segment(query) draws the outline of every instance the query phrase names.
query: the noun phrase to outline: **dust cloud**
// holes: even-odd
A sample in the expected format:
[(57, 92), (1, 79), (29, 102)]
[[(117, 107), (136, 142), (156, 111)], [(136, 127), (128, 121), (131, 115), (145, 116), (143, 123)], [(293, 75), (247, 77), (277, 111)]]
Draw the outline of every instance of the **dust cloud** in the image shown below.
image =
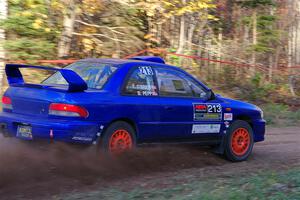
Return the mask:
[(27, 193), (35, 193), (39, 190), (47, 193), (58, 192), (67, 188), (71, 189), (75, 187), (86, 186), (102, 183), (106, 183), (110, 181), (124, 179), (149, 173), (167, 171), (211, 165), (216, 165), (226, 162), (217, 156), (212, 154), (209, 149), (201, 148), (194, 146), (154, 146), (138, 148), (134, 151), (124, 155), (116, 157), (111, 157), (103, 156), (95, 146), (85, 146), (73, 145), (57, 142), (50, 143), (46, 141), (40, 142), (24, 141), (14, 138), (6, 138), (0, 137), (0, 194), (6, 194), (20, 192), (21, 196)]

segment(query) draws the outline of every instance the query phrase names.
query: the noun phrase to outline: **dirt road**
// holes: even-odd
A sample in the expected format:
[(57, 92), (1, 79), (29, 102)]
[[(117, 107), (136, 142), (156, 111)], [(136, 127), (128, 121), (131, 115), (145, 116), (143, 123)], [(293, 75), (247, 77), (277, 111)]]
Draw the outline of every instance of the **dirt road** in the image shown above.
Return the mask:
[(294, 166), (300, 166), (300, 127), (291, 127), (289, 128), (268, 128), (265, 142), (256, 144), (252, 156), (248, 161), (240, 163), (232, 163), (225, 160), (219, 156), (215, 155), (207, 148), (192, 146), (170, 146), (143, 148), (129, 155), (125, 155), (121, 158), (108, 160), (95, 155), (95, 148), (80, 148), (59, 143), (51, 144), (34, 144), (17, 140), (13, 138), (0, 138), (0, 199), (20, 199), (24, 198), (37, 199), (47, 199), (51, 198), (55, 195), (79, 191), (87, 191), (101, 188), (112, 187), (119, 187), (125, 190), (134, 188), (137, 184), (143, 187), (167, 187), (193, 179), (205, 179), (217, 177), (224, 177), (247, 173), (246, 174), (256, 173), (263, 170), (273, 170), (290, 168)]

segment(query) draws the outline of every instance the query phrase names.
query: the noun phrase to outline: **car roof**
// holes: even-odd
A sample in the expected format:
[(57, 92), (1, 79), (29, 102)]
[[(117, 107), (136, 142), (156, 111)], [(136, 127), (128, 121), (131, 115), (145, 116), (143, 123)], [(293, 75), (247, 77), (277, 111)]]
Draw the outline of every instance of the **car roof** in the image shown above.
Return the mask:
[(117, 67), (122, 67), (126, 65), (130, 65), (130, 67), (134, 66), (136, 64), (142, 64), (147, 66), (147, 65), (155, 68), (158, 67), (162, 67), (166, 69), (172, 69), (183, 72), (184, 73), (188, 75), (193, 79), (200, 83), (201, 85), (207, 89), (210, 89), (205, 85), (203, 84), (195, 78), (190, 74), (179, 67), (174, 66), (166, 64), (156, 62), (152, 62), (143, 60), (129, 59), (120, 59), (102, 58), (86, 58), (88, 59), (83, 59), (76, 62), (91, 62), (98, 63), (111, 64)]
[(162, 67), (174, 69), (183, 71), (178, 67), (177, 67), (166, 64), (154, 62), (141, 60), (125, 59), (120, 59), (102, 58), (86, 58), (88, 59), (83, 59), (76, 61), (79, 62), (87, 62), (102, 63), (116, 65), (120, 65), (118, 66), (125, 64), (134, 64), (138, 63), (140, 64), (149, 65), (152, 67)]
[(133, 62), (131, 60), (123, 59), (118, 59), (102, 58), (86, 58), (88, 59), (83, 59), (76, 61), (79, 62), (89, 62), (100, 63), (113, 64), (117, 65), (124, 64), (129, 62)]

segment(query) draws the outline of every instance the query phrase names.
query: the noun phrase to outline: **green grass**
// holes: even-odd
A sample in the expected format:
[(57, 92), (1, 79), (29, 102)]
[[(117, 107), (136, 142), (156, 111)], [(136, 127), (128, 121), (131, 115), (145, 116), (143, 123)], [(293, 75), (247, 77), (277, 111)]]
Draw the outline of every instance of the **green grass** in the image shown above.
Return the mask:
[(236, 176), (238, 177), (216, 178), (206, 181), (196, 180), (198, 181), (192, 181), (180, 184), (174, 184), (174, 186), (165, 188), (158, 183), (156, 188), (150, 189), (143, 188), (138, 186), (130, 191), (123, 191), (117, 188), (113, 188), (85, 193), (78, 193), (65, 197), (61, 197), (57, 199), (86, 199), (90, 200), (103, 199), (110, 199), (114, 200), (123, 199), (133, 200), (138, 199), (158, 199), (162, 200), (167, 199), (194, 200), (242, 200), (246, 199), (253, 200), (259, 200), (263, 199), (272, 200), (284, 200), (288, 199), (295, 200), (300, 200), (300, 168), (296, 168), (288, 171), (280, 172), (266, 172), (251, 176), (249, 175), (244, 177)]
[(279, 104), (269, 104), (261, 106), (264, 112), (264, 115), (268, 125), (281, 126), (288, 126), (299, 125), (300, 121), (300, 109), (296, 110), (298, 109), (291, 110), (287, 105)]

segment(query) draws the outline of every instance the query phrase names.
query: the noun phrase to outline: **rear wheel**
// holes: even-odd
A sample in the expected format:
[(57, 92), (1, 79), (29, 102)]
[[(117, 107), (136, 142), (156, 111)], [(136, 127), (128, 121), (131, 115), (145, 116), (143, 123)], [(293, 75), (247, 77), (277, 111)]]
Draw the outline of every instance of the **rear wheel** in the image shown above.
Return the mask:
[(117, 121), (117, 122), (112, 123), (105, 131), (101, 140), (100, 146), (102, 150), (107, 153), (112, 154), (121, 154), (128, 151), (132, 150), (136, 145), (136, 141), (135, 132), (132, 126), (129, 124), (125, 122), (121, 121)]
[(251, 127), (247, 122), (239, 120), (236, 120), (230, 127), (225, 140), (225, 155), (227, 159), (238, 162), (239, 161), (243, 161), (247, 159), (250, 155), (252, 151), (254, 143), (253, 136), (253, 131)]

